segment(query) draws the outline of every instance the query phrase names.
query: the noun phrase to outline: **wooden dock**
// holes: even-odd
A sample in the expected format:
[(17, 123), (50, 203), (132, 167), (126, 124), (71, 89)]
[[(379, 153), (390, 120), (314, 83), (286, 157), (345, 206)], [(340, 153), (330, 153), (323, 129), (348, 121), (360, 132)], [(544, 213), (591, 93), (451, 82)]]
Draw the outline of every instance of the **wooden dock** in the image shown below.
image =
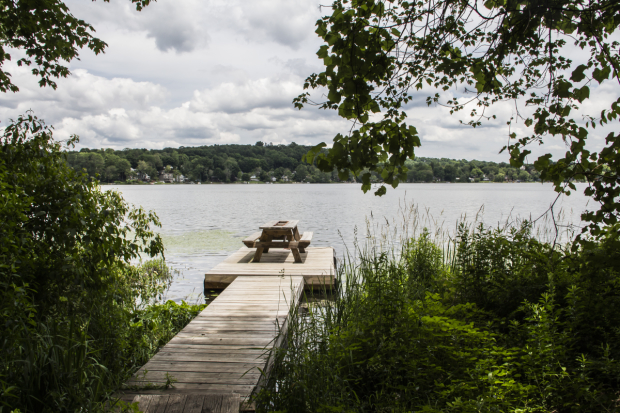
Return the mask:
[(290, 250), (274, 249), (262, 255), (261, 262), (252, 262), (256, 248), (241, 248), (211, 270), (205, 276), (204, 289), (222, 289), (229, 285), (239, 276), (254, 276), (277, 275), (303, 276), (306, 288), (325, 286), (333, 286), (335, 275), (335, 257), (334, 249), (330, 247), (308, 247), (301, 255), (302, 263), (296, 263)]
[(270, 250), (260, 263), (251, 263), (247, 256), (253, 256), (253, 249), (242, 248), (207, 274), (204, 280), (219, 288), (226, 287), (220, 295), (140, 369), (126, 385), (121, 398), (126, 401), (137, 401), (143, 412), (163, 413), (180, 412), (233, 412), (252, 410), (251, 406), (246, 403), (250, 395), (260, 387), (265, 378), (260, 370), (268, 374), (273, 361), (271, 351), (283, 341), (287, 328), (287, 318), (291, 308), (298, 305), (307, 282), (313, 285), (333, 283), (335, 271), (333, 248), (307, 248), (301, 263), (294, 263), (289, 257), (292, 252), (285, 250)]

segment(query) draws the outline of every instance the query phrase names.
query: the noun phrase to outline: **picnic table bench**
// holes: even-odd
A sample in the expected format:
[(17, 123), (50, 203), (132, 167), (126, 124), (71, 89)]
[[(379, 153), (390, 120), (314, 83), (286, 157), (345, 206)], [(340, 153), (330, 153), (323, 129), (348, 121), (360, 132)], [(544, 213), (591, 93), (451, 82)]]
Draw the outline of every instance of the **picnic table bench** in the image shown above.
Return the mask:
[(291, 249), (296, 262), (301, 263), (302, 261), (300, 253), (305, 253), (305, 248), (309, 246), (312, 240), (313, 232), (305, 232), (300, 235), (297, 226), (299, 220), (282, 221), (270, 221), (259, 227), (262, 231), (257, 232), (244, 239), (243, 242), (248, 248), (257, 248), (252, 262), (260, 262), (263, 253), (268, 253), (270, 248), (284, 248)]

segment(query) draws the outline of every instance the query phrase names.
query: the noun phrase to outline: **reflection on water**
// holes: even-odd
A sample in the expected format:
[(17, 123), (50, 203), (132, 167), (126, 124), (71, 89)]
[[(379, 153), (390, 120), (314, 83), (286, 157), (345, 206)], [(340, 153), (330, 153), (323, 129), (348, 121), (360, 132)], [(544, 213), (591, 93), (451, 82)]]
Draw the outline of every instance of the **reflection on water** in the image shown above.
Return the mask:
[[(108, 186), (103, 188), (118, 190), (128, 202), (156, 212), (162, 223), (161, 233), (166, 249), (166, 261), (174, 268), (180, 270), (181, 275), (173, 284), (168, 297), (178, 302), (186, 297), (192, 301), (202, 293), (202, 283), (205, 273), (243, 245), (240, 240), (257, 231), (260, 225), (271, 220), (298, 219), (300, 232), (314, 231), (312, 246), (334, 246), (339, 257), (352, 247), (356, 227), (359, 239), (365, 236), (368, 221), (376, 227), (388, 223), (394, 228), (401, 227), (403, 219), (411, 219), (407, 205), (418, 205), (417, 228), (427, 226), (452, 230), (459, 219), (473, 220), (483, 207), (484, 213), (478, 218), (490, 226), (521, 218), (537, 218), (547, 210), (557, 195), (549, 184), (497, 184), (491, 183), (469, 184), (402, 184), (382, 197), (375, 197), (371, 191), (364, 195), (358, 184), (222, 185), (174, 185)], [(578, 185), (578, 192), (568, 197), (560, 197), (553, 210), (563, 212), (565, 222), (577, 222), (587, 203), (587, 198), (582, 195), (584, 185)]]

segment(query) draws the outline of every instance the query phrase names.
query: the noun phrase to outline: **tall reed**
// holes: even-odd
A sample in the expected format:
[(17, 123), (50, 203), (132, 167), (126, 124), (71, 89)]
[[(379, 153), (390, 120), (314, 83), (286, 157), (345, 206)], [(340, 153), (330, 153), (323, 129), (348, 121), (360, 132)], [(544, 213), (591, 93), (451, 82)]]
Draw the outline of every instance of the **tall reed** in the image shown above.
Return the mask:
[[(354, 245), (354, 251), (344, 257), (338, 269), (339, 288), (331, 292), (334, 300), (307, 305), (307, 311), (292, 310), (285, 346), (275, 351), (275, 365), (265, 385), (254, 398), (259, 411), (298, 412), (452, 411), (456, 412), (483, 411), (617, 411), (620, 376), (619, 320), (620, 298), (613, 286), (620, 285), (619, 266), (609, 265), (595, 273), (586, 269), (598, 260), (590, 254), (571, 252), (569, 243), (559, 243), (553, 232), (542, 230), (540, 237), (550, 236), (546, 242), (536, 239), (536, 227), (525, 220), (490, 229), (479, 223), (460, 223), (452, 232), (446, 230), (412, 208), (407, 213), (418, 221), (376, 225), (369, 219), (366, 236)], [(595, 312), (588, 308), (597, 300), (606, 304)], [(583, 341), (583, 334), (589, 334), (593, 341)], [(617, 250), (604, 253), (618, 256)]]

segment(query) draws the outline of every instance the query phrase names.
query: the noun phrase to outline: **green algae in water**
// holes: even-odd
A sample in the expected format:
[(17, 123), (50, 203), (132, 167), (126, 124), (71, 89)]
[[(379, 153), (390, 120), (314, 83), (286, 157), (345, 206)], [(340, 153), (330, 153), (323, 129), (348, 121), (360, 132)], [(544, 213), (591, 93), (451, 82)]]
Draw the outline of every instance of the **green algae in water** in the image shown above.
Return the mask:
[(194, 253), (206, 251), (234, 251), (242, 246), (241, 238), (233, 236), (235, 232), (222, 230), (206, 230), (202, 231), (195, 231), (177, 235), (161, 235), (166, 251), (173, 253)]

